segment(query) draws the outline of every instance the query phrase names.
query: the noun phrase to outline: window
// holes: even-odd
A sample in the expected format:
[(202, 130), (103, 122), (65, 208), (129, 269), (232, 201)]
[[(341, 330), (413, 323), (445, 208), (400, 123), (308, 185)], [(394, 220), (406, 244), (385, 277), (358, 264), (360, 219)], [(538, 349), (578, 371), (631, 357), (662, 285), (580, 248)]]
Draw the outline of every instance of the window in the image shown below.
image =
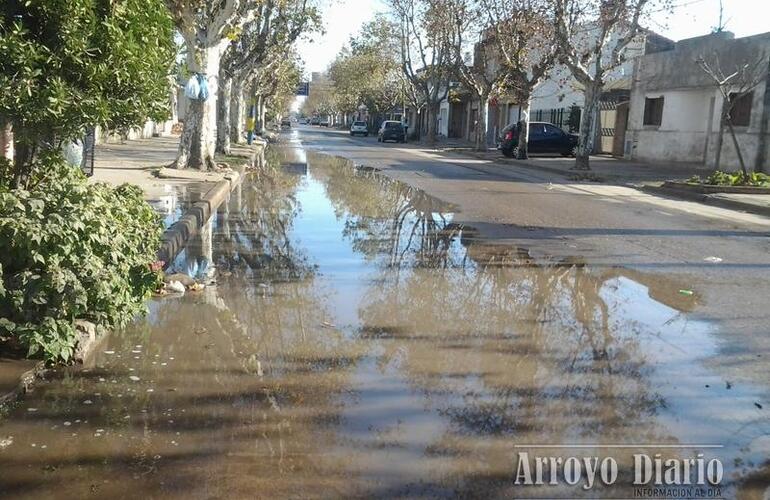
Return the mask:
[(561, 129), (552, 125), (545, 125), (545, 129), (546, 135), (554, 137), (559, 137), (565, 134), (564, 133)]
[(543, 124), (537, 123), (529, 123), (529, 134), (530, 138), (542, 138), (545, 134), (545, 132)]
[(732, 92), (729, 97), (732, 108), (730, 112), (731, 121), (734, 126), (749, 126), (750, 124), (751, 112), (753, 100), (753, 92), (741, 95)]
[(657, 98), (646, 98), (644, 112), (643, 125), (661, 126), (662, 118), (664, 102), (664, 97), (659, 97)]

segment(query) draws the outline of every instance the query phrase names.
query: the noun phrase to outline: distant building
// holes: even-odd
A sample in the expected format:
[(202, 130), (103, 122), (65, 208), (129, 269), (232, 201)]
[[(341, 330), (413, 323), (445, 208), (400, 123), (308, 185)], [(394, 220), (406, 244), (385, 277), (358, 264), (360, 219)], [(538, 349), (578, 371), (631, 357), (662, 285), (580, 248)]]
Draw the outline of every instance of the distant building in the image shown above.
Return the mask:
[[(770, 33), (736, 39), (732, 33), (723, 32), (680, 41), (670, 50), (643, 56), (635, 61), (634, 76), (625, 152), (627, 157), (643, 160), (662, 160), (676, 162), (695, 162), (727, 170), (736, 170), (739, 165), (735, 149), (727, 130), (722, 139), (720, 165), (716, 164), (720, 118), (723, 100), (714, 82), (697, 63), (698, 58), (714, 61), (718, 59), (725, 73), (729, 74), (739, 65), (755, 60), (762, 54), (770, 55)], [(770, 89), (768, 85), (770, 69), (766, 68), (767, 75), (751, 94), (736, 103), (732, 114), (739, 144), (747, 165), (767, 168), (770, 155), (770, 139), (768, 130)]]

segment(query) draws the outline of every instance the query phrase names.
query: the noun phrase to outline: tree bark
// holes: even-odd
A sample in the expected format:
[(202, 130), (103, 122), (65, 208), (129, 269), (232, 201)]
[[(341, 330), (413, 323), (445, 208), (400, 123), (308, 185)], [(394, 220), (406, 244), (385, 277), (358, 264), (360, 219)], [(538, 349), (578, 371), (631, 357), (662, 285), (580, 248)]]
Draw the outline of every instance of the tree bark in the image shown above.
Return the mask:
[(476, 128), (476, 151), (485, 152), (488, 150), (488, 142), (487, 138), (489, 115), (489, 106), (488, 102), (489, 98), (489, 93), (482, 92), (479, 96), (479, 124)]
[(230, 142), (231, 138), (230, 131), (230, 120), (232, 111), (231, 106), (233, 83), (232, 78), (223, 71), (221, 71), (219, 81), (219, 94), (217, 98), (217, 133), (216, 152), (221, 154), (230, 155), (231, 151)]
[(728, 127), (736, 153), (739, 161), (740, 167), (744, 177), (744, 182), (748, 181), (748, 172), (745, 163), (735, 131), (731, 119), (728, 119)]
[(585, 99), (583, 114), (582, 113), (576, 157), (575, 170), (590, 170), (590, 166), (589, 159), (594, 147), (595, 136), (597, 120), (599, 99), (601, 92), (601, 84), (596, 82), (592, 82), (586, 85), (584, 93)]
[(521, 118), (519, 122), (519, 133), (516, 159), (528, 159), (529, 124), (530, 120), (531, 97), (528, 94), (525, 98), (521, 99), (520, 107), (521, 111)]
[(770, 172), (770, 165), (767, 164), (768, 160), (768, 137), (770, 117), (770, 59), (769, 57), (767, 72), (765, 80), (765, 86), (763, 100), (763, 105), (759, 130), (758, 148), (756, 158), (755, 171), (762, 172)]
[(230, 110), (230, 122), (229, 126), (230, 136), (230, 142), (236, 144), (243, 142), (243, 137), (245, 117), (245, 107), (243, 83), (240, 79), (236, 78), (233, 81)]
[(193, 168), (203, 170), (215, 168), (214, 158), (216, 142), (216, 123), (217, 79), (221, 54), (221, 49), (218, 45), (212, 47), (208, 46), (189, 48), (187, 58), (188, 66), (192, 72), (203, 75), (207, 82), (209, 93), (207, 100), (190, 99), (176, 161), (174, 165), (178, 169)]
[(267, 97), (260, 95), (258, 103), (258, 133), (263, 136), (267, 131), (267, 127), (265, 121), (266, 112), (267, 104)]
[(437, 118), (438, 104), (432, 103), (427, 106), (426, 113), (427, 124), (426, 135), (426, 140), (427, 144), (432, 145), (436, 144), (436, 124)]
[(715, 143), (715, 157), (714, 166), (715, 170), (719, 170), (721, 163), (722, 148), (724, 140), (724, 132), (728, 114), (728, 102), (727, 98), (723, 98), (720, 114), (720, 120), (718, 130), (718, 134)]

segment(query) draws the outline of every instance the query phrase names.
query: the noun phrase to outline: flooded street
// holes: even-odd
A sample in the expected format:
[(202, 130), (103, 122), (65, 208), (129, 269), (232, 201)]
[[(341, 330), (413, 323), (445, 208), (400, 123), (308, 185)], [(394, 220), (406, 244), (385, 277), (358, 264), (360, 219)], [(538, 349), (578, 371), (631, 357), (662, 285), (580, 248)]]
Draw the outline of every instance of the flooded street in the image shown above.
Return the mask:
[[(173, 270), (197, 275), (208, 285), (203, 292), (152, 299), (147, 316), (107, 338), (91, 365), (55, 371), (0, 419), (0, 496), (17, 498), (143, 497), (147, 498), (532, 497), (634, 497), (631, 474), (634, 452), (678, 458), (718, 458), (724, 466), (723, 498), (763, 498), (769, 484), (770, 418), (759, 402), (768, 400), (768, 383), (734, 382), (710, 364), (730, 338), (717, 321), (700, 313), (701, 297), (677, 276), (629, 268), (587, 265), (580, 256), (550, 257), (480, 239), (478, 231), (457, 221), (457, 208), (370, 169), (356, 167), (346, 160), (287, 146), (271, 150), (267, 166), (249, 175), (173, 264)], [(518, 453), (534, 456), (614, 456), (621, 474), (615, 486), (596, 485), (586, 492), (567, 485), (529, 487), (515, 484)]]

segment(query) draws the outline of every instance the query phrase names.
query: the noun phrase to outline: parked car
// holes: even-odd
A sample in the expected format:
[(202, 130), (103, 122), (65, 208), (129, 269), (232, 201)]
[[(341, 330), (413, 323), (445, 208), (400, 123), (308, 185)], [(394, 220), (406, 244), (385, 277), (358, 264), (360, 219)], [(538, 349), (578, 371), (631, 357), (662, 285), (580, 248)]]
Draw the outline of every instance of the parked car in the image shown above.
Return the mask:
[(330, 125), (330, 121), (328, 117), (325, 117), (320, 119), (319, 125), (323, 127), (329, 127)]
[(350, 136), (354, 136), (358, 134), (363, 135), (364, 137), (368, 136), (368, 127), (366, 122), (362, 121), (354, 121), (351, 126), (350, 131)]
[(289, 118), (283, 118), (281, 122), (281, 128), (291, 128), (291, 119)]
[(310, 121), (310, 125), (319, 125), (320, 121), (320, 118), (316, 116), (313, 116)]
[(402, 122), (389, 120), (383, 122), (378, 132), (378, 142), (386, 142), (389, 140), (402, 143), (406, 143), (406, 128)]
[[(529, 132), (528, 153), (556, 153), (566, 156), (574, 156), (578, 140), (577, 135), (567, 133), (555, 125), (547, 122), (529, 122)], [(518, 122), (509, 125), (502, 130), (498, 149), (507, 157), (515, 157), (518, 144), (519, 134)]]

